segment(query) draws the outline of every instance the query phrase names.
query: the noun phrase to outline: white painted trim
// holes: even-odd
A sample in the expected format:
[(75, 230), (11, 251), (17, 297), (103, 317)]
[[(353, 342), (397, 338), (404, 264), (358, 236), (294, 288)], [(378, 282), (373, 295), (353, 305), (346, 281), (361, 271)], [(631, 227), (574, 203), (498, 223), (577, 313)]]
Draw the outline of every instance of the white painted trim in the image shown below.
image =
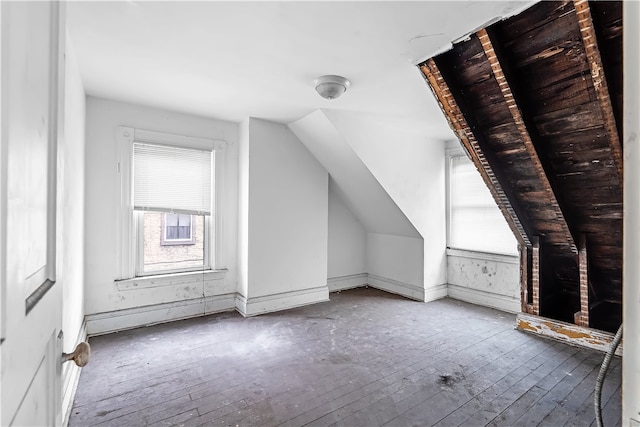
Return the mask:
[[(421, 287), (392, 279), (372, 274), (368, 274), (368, 283), (371, 287), (406, 297), (414, 300), (425, 301), (425, 289)], [(446, 287), (445, 287), (443, 297), (446, 296)]]
[(87, 335), (92, 336), (134, 328), (216, 313), (218, 312), (231, 311), (235, 308), (235, 292), (220, 295), (210, 296), (174, 302), (157, 304), (90, 315), (86, 315)]
[[(7, 207), (8, 199), (7, 195), (8, 167), (8, 125), (7, 127), (10, 106), (7, 100), (8, 94), (3, 94), (3, 88), (8, 88), (8, 69), (0, 68), (0, 346), (6, 337), (6, 285), (7, 281), (6, 276), (7, 237)], [(0, 3), (0, 65), (9, 62), (4, 58), (7, 56), (6, 47), (2, 47), (7, 44), (8, 34), (7, 25), (3, 24), (2, 9), (4, 9)], [(2, 362), (0, 357), (0, 372), (2, 372)], [(2, 402), (2, 393), (0, 389), (0, 402)], [(0, 420), (2, 420), (1, 416), (2, 410), (0, 403)]]
[(117, 216), (117, 242), (118, 256), (116, 257), (117, 265), (117, 279), (123, 279), (134, 277), (136, 268), (135, 262), (136, 254), (136, 245), (137, 223), (134, 219), (134, 214), (132, 208), (132, 181), (131, 177), (132, 171), (132, 148), (134, 133), (134, 129), (127, 127), (119, 127), (117, 130), (117, 144), (118, 156), (117, 171), (119, 178), (117, 185), (118, 189), (119, 201)]
[(448, 288), (447, 284), (440, 284), (435, 286), (428, 288), (424, 290), (424, 302), (429, 302), (447, 297), (448, 295)]
[(312, 288), (263, 296), (247, 298), (241, 294), (237, 294), (236, 299), (236, 308), (240, 314), (246, 317), (298, 307), (316, 303), (329, 301), (329, 290), (327, 286), (321, 286)]
[(194, 137), (182, 135), (138, 129), (134, 129), (133, 139), (137, 142), (145, 142), (163, 145), (167, 145), (214, 151), (218, 149), (222, 149), (227, 145), (226, 141)]
[(354, 274), (330, 278), (326, 281), (330, 292), (334, 292), (343, 290), (356, 288), (364, 286), (368, 284), (368, 273), (362, 273), (358, 274)]
[(57, 273), (56, 274), (57, 204), (58, 145), (64, 138), (64, 57), (63, 48), (64, 44), (65, 24), (60, 20), (65, 18), (64, 10), (60, 10), (60, 4), (52, 4), (51, 11), (51, 34), (50, 49), (49, 96), (48, 156), (47, 201), (47, 259), (45, 280), (56, 281)]
[(188, 283), (213, 281), (214, 280), (224, 280), (228, 270), (207, 270), (205, 271), (189, 272), (169, 274), (136, 277), (131, 279), (119, 280), (114, 282), (118, 291), (128, 291), (138, 289), (159, 287), (177, 285)]
[(621, 144), (624, 148), (624, 192), (623, 204), (624, 208), (623, 231), (623, 339), (625, 344), (622, 361), (623, 378), (622, 383), (623, 394), (622, 399), (622, 417), (621, 426), (626, 427), (635, 427), (640, 426), (640, 353), (640, 265), (638, 261), (640, 255), (640, 84), (637, 77), (640, 73), (640, 3), (636, 1), (623, 1), (622, 5), (623, 9), (623, 74), (629, 77), (623, 79), (624, 104), (623, 109), (623, 140)]
[(512, 313), (519, 313), (521, 309), (520, 299), (485, 291), (456, 285), (448, 284), (447, 288), (448, 296), (452, 298), (478, 305), (485, 306)]
[(224, 195), (225, 183), (225, 150), (228, 145), (227, 141), (194, 137), (139, 129), (129, 127), (119, 126), (116, 133), (118, 156), (117, 170), (119, 179), (116, 185), (120, 200), (117, 215), (117, 246), (118, 250), (117, 265), (118, 279), (122, 280), (136, 277), (136, 261), (138, 250), (136, 246), (139, 224), (135, 219), (132, 207), (132, 165), (133, 145), (134, 141), (169, 145), (181, 147), (209, 150), (213, 151), (214, 167), (214, 185), (212, 189), (214, 194), (211, 219), (214, 223), (205, 227), (205, 231), (208, 235), (209, 243), (205, 251), (205, 255), (209, 266), (213, 268), (220, 268), (224, 266), (223, 252), (224, 244), (224, 209), (220, 209)]
[(515, 254), (508, 254), (492, 253), (477, 251), (461, 249), (447, 248), (446, 252), (447, 256), (459, 257), (480, 260), (487, 261), (491, 261), (508, 264), (512, 264), (519, 265), (520, 261), (519, 255)]
[[(517, 329), (528, 332), (544, 336), (576, 346), (589, 348), (605, 352), (609, 350), (614, 337), (614, 334), (556, 320), (528, 314), (520, 312), (517, 316), (516, 325)], [(623, 343), (622, 341), (614, 354), (622, 356), (623, 352)]]
[(224, 148), (226, 148), (226, 143), (216, 143), (215, 149), (213, 153), (214, 161), (214, 172), (212, 216), (210, 218), (207, 230), (209, 241), (207, 252), (209, 266), (214, 269), (220, 269), (226, 267), (225, 251), (223, 250), (226, 244), (224, 238), (225, 222), (227, 209), (222, 202), (225, 198), (226, 184), (225, 180), (226, 174), (226, 163), (225, 159), (226, 155)]
[[(75, 363), (69, 362), (63, 364), (62, 381), (62, 392), (63, 396), (62, 403), (63, 422), (61, 426), (66, 427), (68, 424), (75, 397), (82, 368), (78, 367)], [(85, 320), (81, 327), (73, 349), (64, 349), (68, 352), (72, 351), (79, 343), (87, 340), (87, 325)]]

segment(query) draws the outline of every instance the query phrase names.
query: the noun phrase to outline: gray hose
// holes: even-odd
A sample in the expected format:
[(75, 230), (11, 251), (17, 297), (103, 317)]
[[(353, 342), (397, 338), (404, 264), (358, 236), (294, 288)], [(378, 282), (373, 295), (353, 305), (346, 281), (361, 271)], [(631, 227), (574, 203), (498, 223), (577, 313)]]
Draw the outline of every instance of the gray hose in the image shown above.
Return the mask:
[(609, 349), (605, 356), (598, 375), (596, 382), (594, 396), (594, 403), (596, 419), (598, 427), (603, 427), (601, 402), (602, 388), (603, 383), (612, 358), (622, 338), (622, 323), (616, 333)]

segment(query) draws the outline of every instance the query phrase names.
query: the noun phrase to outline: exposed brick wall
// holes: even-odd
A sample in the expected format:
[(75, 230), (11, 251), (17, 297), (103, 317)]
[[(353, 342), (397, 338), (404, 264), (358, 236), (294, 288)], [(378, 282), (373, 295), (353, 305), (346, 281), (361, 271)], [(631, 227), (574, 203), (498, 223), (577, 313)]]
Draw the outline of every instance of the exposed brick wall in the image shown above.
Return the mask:
[(145, 212), (144, 217), (144, 271), (146, 272), (180, 268), (199, 267), (203, 266), (204, 254), (204, 216), (192, 216), (195, 222), (193, 230), (195, 234), (195, 244), (179, 245), (161, 245), (162, 227), (162, 213), (150, 212)]
[(586, 243), (586, 239), (585, 235), (581, 235), (579, 245), (579, 250), (578, 254), (579, 262), (580, 297), (581, 310), (579, 318), (576, 324), (587, 327), (589, 326), (589, 305), (588, 274), (588, 264)]
[(540, 311), (539, 297), (540, 281), (540, 248), (539, 241), (538, 237), (534, 237), (533, 241), (532, 256), (532, 293), (533, 307), (532, 307), (534, 315), (539, 315)]
[(526, 245), (519, 245), (520, 257), (520, 276), (521, 294), (521, 311), (525, 313), (529, 313), (528, 294), (528, 249)]

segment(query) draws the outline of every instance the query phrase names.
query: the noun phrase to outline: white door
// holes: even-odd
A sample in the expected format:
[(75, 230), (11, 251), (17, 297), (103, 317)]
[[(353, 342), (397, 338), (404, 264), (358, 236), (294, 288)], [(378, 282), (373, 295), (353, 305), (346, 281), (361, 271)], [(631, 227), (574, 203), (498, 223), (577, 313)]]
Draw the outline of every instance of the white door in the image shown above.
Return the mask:
[(56, 195), (56, 148), (62, 111), (60, 105), (64, 72), (63, 66), (64, 26), (61, 21), (64, 16), (58, 2), (2, 2), (0, 15), (2, 87), (1, 91), (0, 210), (0, 281), (1, 285), (0, 320), (1, 395), (0, 425), (59, 425), (61, 421), (60, 387), (61, 331), (61, 286), (55, 283)]

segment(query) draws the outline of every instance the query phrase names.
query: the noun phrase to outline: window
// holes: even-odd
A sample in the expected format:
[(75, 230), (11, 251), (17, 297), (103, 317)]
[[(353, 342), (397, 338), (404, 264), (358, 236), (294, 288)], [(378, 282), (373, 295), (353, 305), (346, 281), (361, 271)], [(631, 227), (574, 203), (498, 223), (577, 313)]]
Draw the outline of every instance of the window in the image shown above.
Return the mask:
[[(136, 275), (155, 274), (159, 272), (177, 272), (208, 268), (206, 253), (207, 237), (205, 231), (211, 211), (212, 187), (212, 151), (133, 141), (133, 209), (141, 212), (137, 214), (140, 240)], [(202, 225), (199, 230), (199, 240), (192, 231), (192, 216), (202, 217)]]
[(119, 280), (129, 279), (140, 276), (210, 270), (216, 266), (216, 249), (221, 243), (215, 239), (216, 229), (222, 225), (216, 220), (216, 185), (220, 183), (216, 175), (223, 166), (214, 153), (224, 150), (225, 142), (120, 127), (118, 131), (121, 204), (119, 219)]
[(140, 238), (143, 248), (137, 255), (138, 259), (137, 276), (142, 275), (195, 270), (201, 270), (208, 267), (205, 246), (207, 242), (208, 216), (174, 213), (169, 213), (150, 211), (136, 213), (139, 224)]
[(195, 236), (192, 229), (193, 215), (173, 213), (164, 213), (162, 217), (161, 244), (164, 245), (190, 245), (195, 243)]
[(517, 254), (517, 242), (503, 215), (475, 166), (459, 148), (449, 152), (448, 159), (448, 223), (448, 248), (502, 254)]

